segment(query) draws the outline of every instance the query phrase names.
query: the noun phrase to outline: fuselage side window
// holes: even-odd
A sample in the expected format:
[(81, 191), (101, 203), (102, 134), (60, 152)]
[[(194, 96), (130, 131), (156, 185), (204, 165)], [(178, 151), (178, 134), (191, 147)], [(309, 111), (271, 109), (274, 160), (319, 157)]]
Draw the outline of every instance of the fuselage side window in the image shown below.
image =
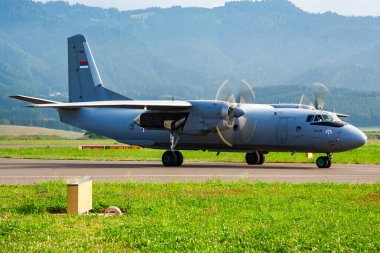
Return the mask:
[(311, 122), (313, 119), (313, 115), (308, 115), (306, 121), (307, 122)]

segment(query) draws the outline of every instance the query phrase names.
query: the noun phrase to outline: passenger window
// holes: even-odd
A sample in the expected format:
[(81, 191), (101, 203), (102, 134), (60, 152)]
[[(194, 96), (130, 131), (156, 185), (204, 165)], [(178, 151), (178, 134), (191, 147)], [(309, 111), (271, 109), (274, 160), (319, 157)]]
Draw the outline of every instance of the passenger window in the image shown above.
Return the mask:
[(307, 122), (311, 122), (313, 119), (313, 115), (308, 115), (306, 121)]
[(315, 122), (319, 122), (323, 121), (323, 119), (321, 115), (316, 115), (314, 119)]

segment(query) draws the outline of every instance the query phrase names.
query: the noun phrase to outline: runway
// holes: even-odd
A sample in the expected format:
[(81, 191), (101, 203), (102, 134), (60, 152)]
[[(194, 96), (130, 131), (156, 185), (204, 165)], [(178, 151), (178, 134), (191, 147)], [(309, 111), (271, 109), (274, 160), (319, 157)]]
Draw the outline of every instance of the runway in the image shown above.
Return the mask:
[(244, 163), (215, 163), (185, 162), (182, 167), (163, 167), (159, 161), (154, 162), (138, 161), (89, 161), (67, 160), (43, 160), (21, 159), (0, 159), (0, 184), (25, 184), (56, 180), (66, 180), (84, 176), (90, 176), (94, 182), (203, 182), (215, 179), (226, 181), (244, 181), (289, 182), (293, 183), (316, 182), (361, 183), (369, 183), (380, 182), (380, 165), (335, 164), (329, 169), (318, 169), (314, 164), (292, 163), (270, 163), (259, 166), (250, 166)]

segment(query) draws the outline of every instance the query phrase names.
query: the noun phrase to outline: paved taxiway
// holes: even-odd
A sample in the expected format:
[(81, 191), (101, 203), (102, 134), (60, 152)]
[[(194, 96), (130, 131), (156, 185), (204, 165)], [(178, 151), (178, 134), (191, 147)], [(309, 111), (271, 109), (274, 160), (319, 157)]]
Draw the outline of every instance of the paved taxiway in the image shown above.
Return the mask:
[(155, 162), (125, 161), (88, 161), (66, 160), (41, 160), (19, 159), (0, 159), (0, 184), (19, 184), (32, 183), (53, 180), (64, 180), (84, 176), (89, 176), (95, 181), (124, 181), (147, 182), (202, 182), (214, 179), (219, 179), (225, 181), (239, 181), (243, 180), (252, 181), (283, 182), (301, 183), (304, 182), (334, 182), (363, 183), (380, 182), (380, 165), (371, 165), (333, 164), (332, 168), (328, 169), (317, 169), (314, 164), (288, 163), (269, 163), (262, 166), (252, 166), (242, 163), (205, 163), (185, 162), (182, 167), (163, 167), (159, 161)]

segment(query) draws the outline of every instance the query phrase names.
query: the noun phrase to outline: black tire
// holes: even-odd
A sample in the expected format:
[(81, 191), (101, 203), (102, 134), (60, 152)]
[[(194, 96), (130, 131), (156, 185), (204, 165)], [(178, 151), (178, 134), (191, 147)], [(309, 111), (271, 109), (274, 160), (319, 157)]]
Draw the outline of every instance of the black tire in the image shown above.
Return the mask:
[(330, 168), (331, 167), (332, 163), (331, 159), (328, 159), (326, 168)]
[(176, 166), (181, 166), (183, 163), (183, 156), (181, 152), (179, 151), (175, 151), (176, 159), (177, 159), (176, 164)]
[(177, 163), (177, 157), (174, 151), (165, 151), (162, 156), (162, 162), (165, 167), (171, 166), (175, 166)]
[(259, 160), (258, 165), (260, 165), (264, 164), (265, 160), (265, 154), (264, 154), (260, 152), (258, 152), (259, 156)]
[[(319, 157), (318, 158), (316, 161), (316, 164), (318, 168), (328, 168), (329, 163), (329, 159), (327, 157), (323, 156)], [(330, 167), (331, 165), (331, 160), (330, 162)]]
[(258, 152), (255, 151), (251, 153), (246, 153), (245, 159), (246, 159), (247, 164), (252, 165), (258, 165), (260, 160), (260, 156)]

